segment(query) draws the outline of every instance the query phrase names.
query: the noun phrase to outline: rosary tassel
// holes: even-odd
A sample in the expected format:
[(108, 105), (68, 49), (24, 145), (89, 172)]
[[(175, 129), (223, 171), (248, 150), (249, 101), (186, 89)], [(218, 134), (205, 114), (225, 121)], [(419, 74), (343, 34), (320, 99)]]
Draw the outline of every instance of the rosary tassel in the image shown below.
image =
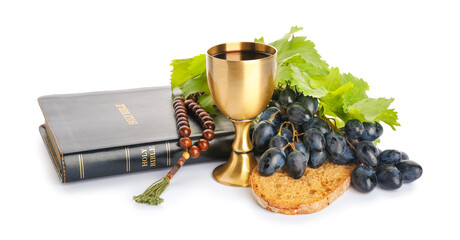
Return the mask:
[(162, 178), (152, 184), (141, 194), (133, 197), (133, 200), (137, 202), (152, 205), (157, 205), (161, 204), (165, 199), (159, 197), (165, 190), (169, 185), (170, 181), (179, 169), (180, 169), (190, 156), (187, 152), (184, 152), (182, 156), (175, 164), (165, 177)]

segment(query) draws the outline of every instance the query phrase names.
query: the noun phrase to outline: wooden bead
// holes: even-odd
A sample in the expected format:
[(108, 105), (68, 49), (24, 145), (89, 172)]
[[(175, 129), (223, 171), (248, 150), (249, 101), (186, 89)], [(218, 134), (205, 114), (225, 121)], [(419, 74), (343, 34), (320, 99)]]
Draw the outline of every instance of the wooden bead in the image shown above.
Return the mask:
[(186, 110), (182, 109), (178, 109), (175, 113), (177, 117), (177, 114), (182, 113), (186, 114)]
[(203, 128), (212, 130), (213, 131), (215, 130), (215, 126), (214, 122), (210, 121), (205, 121), (207, 122), (203, 123)]
[(177, 119), (181, 117), (185, 117), (187, 120), (188, 118), (187, 114), (183, 113), (178, 113), (180, 114), (176, 114), (176, 119)]
[(190, 158), (190, 154), (189, 153), (185, 151), (184, 153), (183, 151), (182, 157), (186, 159), (189, 159)]
[(174, 109), (176, 111), (179, 109), (187, 110), (185, 106), (183, 104), (179, 104), (175, 106)]
[(179, 141), (179, 144), (182, 149), (188, 149), (192, 144), (192, 142), (190, 138), (186, 137), (182, 137)]
[(185, 117), (180, 117), (176, 118), (176, 121), (177, 123), (182, 122), (188, 122), (188, 119)]
[(186, 126), (182, 126), (179, 128), (179, 132), (180, 136), (185, 137), (189, 137), (191, 133), (191, 131), (190, 127)]
[(192, 158), (196, 158), (200, 155), (200, 151), (199, 147), (198, 147), (194, 145), (189, 148), (189, 153)]
[(183, 103), (179, 101), (175, 102), (177, 101), (173, 102), (173, 105), (172, 103), (173, 108), (176, 108), (178, 106), (182, 106), (183, 104)]
[(198, 105), (195, 105), (192, 109), (192, 111), (196, 113), (197, 111), (198, 110), (203, 108), (201, 106), (197, 104)]
[(209, 116), (210, 115), (206, 112), (203, 112), (201, 113), (197, 116), (201, 119), (205, 117), (205, 116)]
[(212, 121), (213, 123), (213, 119), (209, 116), (204, 116), (206, 117), (201, 118), (202, 123), (206, 122), (207, 121)]
[(198, 143), (198, 147), (199, 147), (201, 151), (205, 151), (209, 149), (209, 143), (208, 141), (204, 139), (200, 139)]
[(188, 107), (189, 110), (192, 110), (195, 105), (196, 107), (197, 103), (195, 102), (193, 102), (189, 104)]
[(210, 141), (214, 139), (214, 134), (213, 130), (207, 129), (205, 130), (204, 130), (202, 135), (206, 140)]
[(182, 121), (177, 123), (177, 128), (180, 129), (180, 127), (185, 126), (190, 127), (190, 125), (188, 121)]
[(187, 101), (186, 99), (184, 103), (186, 107), (188, 107), (190, 103), (195, 102), (193, 100), (189, 99), (187, 99)]
[(203, 112), (207, 112), (203, 109), (202, 108), (198, 109), (196, 112), (195, 110), (195, 115), (200, 116), (198, 115), (202, 113)]

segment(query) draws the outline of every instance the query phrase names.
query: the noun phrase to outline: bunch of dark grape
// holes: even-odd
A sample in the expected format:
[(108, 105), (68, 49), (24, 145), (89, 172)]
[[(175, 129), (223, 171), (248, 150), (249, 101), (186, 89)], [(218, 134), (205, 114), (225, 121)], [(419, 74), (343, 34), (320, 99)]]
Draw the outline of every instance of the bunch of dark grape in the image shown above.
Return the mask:
[(394, 150), (380, 151), (373, 142), (383, 134), (383, 127), (377, 122), (364, 122), (354, 119), (347, 122), (342, 129), (337, 128), (334, 120), (318, 112), (318, 99), (307, 96), (288, 87), (282, 90), (276, 90), (268, 106), (261, 114), (253, 132), (252, 139), (255, 151), (261, 153), (258, 165), (258, 171), (263, 176), (270, 176), (284, 167), (291, 178), (298, 179), (303, 176), (307, 168), (318, 168), (328, 161), (338, 165), (357, 164), (352, 174), (351, 183), (359, 192), (369, 192), (378, 185), (383, 189), (397, 189), (404, 183), (409, 183), (419, 178), (422, 173), (422, 167), (413, 161), (408, 160), (407, 154)]

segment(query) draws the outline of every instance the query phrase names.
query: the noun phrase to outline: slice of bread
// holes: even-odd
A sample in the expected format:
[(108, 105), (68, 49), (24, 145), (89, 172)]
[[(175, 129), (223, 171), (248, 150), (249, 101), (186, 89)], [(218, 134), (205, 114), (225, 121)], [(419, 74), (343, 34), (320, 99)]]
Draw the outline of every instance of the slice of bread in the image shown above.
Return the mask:
[(250, 177), (250, 184), (255, 198), (259, 205), (273, 212), (287, 214), (291, 215), (296, 214), (307, 214), (316, 212), (324, 208), (334, 201), (346, 191), (350, 186), (350, 178), (355, 165), (337, 165), (327, 162), (317, 169), (308, 168), (303, 176), (297, 180), (290, 177), (287, 172), (283, 169), (271, 176), (267, 177), (261, 176), (258, 172), (257, 166), (253, 171)]

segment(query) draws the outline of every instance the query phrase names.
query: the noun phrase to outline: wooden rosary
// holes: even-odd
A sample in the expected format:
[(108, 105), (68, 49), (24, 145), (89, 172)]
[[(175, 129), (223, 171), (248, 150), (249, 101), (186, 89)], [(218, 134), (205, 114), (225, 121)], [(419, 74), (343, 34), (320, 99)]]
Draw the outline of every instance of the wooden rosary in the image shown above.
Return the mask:
[[(215, 124), (212, 118), (197, 102), (198, 98), (204, 93), (198, 93), (189, 95), (186, 100), (181, 96), (175, 98), (173, 102), (173, 107), (174, 109), (178, 132), (181, 137), (179, 141), (180, 147), (185, 150), (180, 158), (166, 176), (155, 182), (141, 194), (132, 198), (139, 203), (143, 203), (151, 205), (160, 205), (164, 200), (160, 196), (170, 183), (170, 180), (185, 163), (190, 157), (195, 158), (199, 156), (201, 151), (205, 151), (209, 149), (209, 142), (214, 139)], [(187, 113), (187, 109), (193, 113), (194, 117), (200, 121), (203, 130), (201, 139), (197, 143), (197, 145), (192, 145), (192, 140), (189, 138), (191, 134), (191, 130)]]

